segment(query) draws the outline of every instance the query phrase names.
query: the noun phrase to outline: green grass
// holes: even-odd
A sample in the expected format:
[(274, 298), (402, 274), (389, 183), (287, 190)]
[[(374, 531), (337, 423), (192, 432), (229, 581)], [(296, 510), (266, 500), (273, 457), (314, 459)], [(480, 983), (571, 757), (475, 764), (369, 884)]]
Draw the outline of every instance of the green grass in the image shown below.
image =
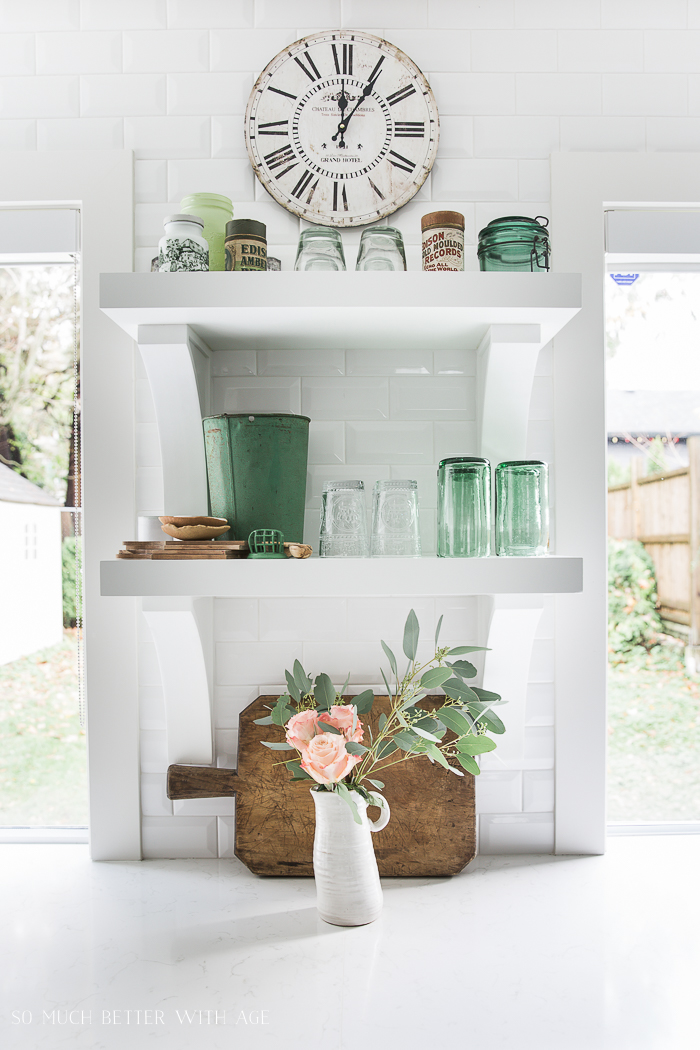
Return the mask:
[(86, 825), (88, 816), (85, 730), (80, 727), (77, 694), (77, 642), (75, 630), (66, 630), (63, 643), (0, 667), (0, 825)]
[(608, 819), (612, 821), (700, 821), (700, 683), (686, 675), (677, 659), (669, 659), (667, 668), (622, 663), (609, 668), (608, 755)]

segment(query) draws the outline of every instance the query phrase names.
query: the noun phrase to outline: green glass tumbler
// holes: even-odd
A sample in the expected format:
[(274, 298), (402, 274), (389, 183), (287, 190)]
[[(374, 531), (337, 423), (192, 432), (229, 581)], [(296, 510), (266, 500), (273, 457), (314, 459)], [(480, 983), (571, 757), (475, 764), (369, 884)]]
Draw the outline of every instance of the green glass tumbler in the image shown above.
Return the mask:
[(209, 245), (209, 271), (225, 271), (225, 238), (226, 224), (233, 218), (233, 205), (230, 199), (223, 195), (211, 193), (194, 193), (183, 198), (180, 205), (180, 213), (200, 215), (204, 222), (203, 234)]
[(438, 530), (437, 553), (439, 557), (487, 557), (490, 553), (490, 465), (488, 460), (476, 457), (453, 457), (441, 461), (438, 470)]
[(499, 463), (495, 473), (496, 503), (496, 553), (500, 556), (523, 556), (530, 557), (547, 555), (549, 540), (548, 465), (541, 461), (510, 461)]

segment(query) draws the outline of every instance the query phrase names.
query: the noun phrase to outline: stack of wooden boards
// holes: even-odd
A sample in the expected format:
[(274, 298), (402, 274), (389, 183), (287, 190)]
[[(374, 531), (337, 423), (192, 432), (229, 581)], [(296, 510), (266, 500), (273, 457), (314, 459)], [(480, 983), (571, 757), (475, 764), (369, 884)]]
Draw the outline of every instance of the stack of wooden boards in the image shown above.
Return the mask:
[(187, 541), (175, 540), (165, 540), (163, 541), (124, 541), (122, 550), (117, 552), (117, 558), (131, 560), (139, 559), (154, 560), (224, 560), (240, 558), (247, 558), (249, 551), (247, 540), (224, 541), (214, 540)]
[[(117, 552), (117, 558), (129, 560), (226, 560), (248, 558), (249, 547), (247, 540), (233, 540), (229, 541), (213, 540), (185, 541), (180, 540), (146, 541), (123, 541), (123, 549)], [(284, 551), (287, 558), (305, 559), (311, 556), (313, 550), (309, 545), (285, 542)]]

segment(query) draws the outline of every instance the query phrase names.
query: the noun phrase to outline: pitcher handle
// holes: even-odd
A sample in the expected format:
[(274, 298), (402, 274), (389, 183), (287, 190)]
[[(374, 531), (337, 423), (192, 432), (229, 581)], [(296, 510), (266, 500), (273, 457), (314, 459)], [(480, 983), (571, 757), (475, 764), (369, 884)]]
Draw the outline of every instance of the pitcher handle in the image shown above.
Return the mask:
[(383, 801), (374, 803), (381, 807), (380, 817), (376, 821), (372, 821), (368, 816), (368, 822), (372, 833), (377, 833), (386, 827), (390, 819), (390, 808), (388, 803), (384, 796), (378, 792), (371, 792), (370, 794), (373, 799), (380, 799)]

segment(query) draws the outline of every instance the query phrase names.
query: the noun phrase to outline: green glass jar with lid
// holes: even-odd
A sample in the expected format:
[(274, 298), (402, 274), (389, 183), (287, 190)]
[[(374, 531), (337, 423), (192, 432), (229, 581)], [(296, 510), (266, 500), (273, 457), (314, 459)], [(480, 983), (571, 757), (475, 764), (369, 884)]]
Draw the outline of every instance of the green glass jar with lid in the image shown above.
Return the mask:
[(505, 216), (493, 220), (480, 232), (477, 252), (481, 271), (507, 271), (544, 272), (550, 269), (551, 248), (549, 233), (547, 229), (549, 220), (543, 216), (532, 218), (520, 216)]
[(204, 222), (203, 235), (209, 245), (209, 271), (225, 271), (225, 238), (226, 224), (233, 218), (233, 203), (227, 196), (211, 193), (194, 193), (183, 198), (180, 205), (180, 212), (201, 216)]

